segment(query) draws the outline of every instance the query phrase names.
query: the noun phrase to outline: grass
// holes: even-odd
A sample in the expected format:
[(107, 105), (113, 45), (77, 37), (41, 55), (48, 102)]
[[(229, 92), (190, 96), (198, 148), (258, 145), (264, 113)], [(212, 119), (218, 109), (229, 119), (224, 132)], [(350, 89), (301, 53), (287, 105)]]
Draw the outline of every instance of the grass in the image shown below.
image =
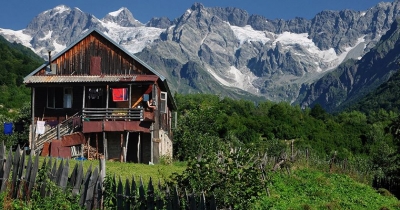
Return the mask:
[[(168, 180), (173, 173), (182, 173), (186, 168), (186, 162), (175, 162), (169, 165), (165, 165), (159, 164), (152, 165), (132, 163), (125, 163), (109, 161), (106, 161), (106, 175), (116, 176), (117, 181), (120, 177), (124, 184), (126, 179), (132, 180), (133, 177), (137, 183), (142, 178), (144, 184), (147, 184), (151, 177), (153, 183), (160, 181), (159, 180), (163, 183)], [(83, 168), (85, 173), (91, 165), (92, 169), (96, 168), (100, 169), (100, 164), (99, 160), (81, 160), (69, 159), (70, 174), (74, 168), (76, 164), (83, 164)], [(41, 165), (45, 158), (40, 157)], [(57, 162), (58, 164), (62, 161), (57, 158)], [(48, 161), (48, 158), (45, 160)]]
[(326, 172), (309, 168), (294, 170), (290, 177), (286, 174), (278, 173), (273, 174), (270, 178), (270, 183), (269, 187), (271, 196), (264, 196), (254, 204), (253, 209), (400, 209), (400, 201), (389, 193), (385, 195), (379, 193), (371, 187), (365, 184), (357, 182), (348, 176), (343, 174), (338, 174)]

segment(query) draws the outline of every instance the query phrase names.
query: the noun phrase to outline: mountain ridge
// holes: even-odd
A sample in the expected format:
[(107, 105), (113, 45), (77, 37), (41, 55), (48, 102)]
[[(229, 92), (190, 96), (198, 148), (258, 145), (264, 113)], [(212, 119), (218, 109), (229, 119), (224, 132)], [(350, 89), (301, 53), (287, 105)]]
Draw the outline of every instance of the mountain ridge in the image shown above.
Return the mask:
[(97, 28), (132, 53), (150, 65), (155, 66), (173, 84), (171, 90), (184, 93), (196, 92), (213, 93), (228, 95), (238, 98), (247, 94), (275, 101), (295, 101), (299, 96), (302, 85), (312, 83), (348, 59), (359, 59), (374, 47), (384, 33), (389, 30), (395, 16), (399, 15), (400, 7), (399, 1), (379, 4), (365, 11), (344, 10), (340, 11), (322, 11), (310, 20), (301, 17), (288, 20), (277, 19), (270, 20), (262, 16), (249, 14), (244, 10), (237, 8), (205, 7), (199, 3), (195, 3), (179, 17), (173, 20), (166, 18), (154, 18), (144, 24), (136, 20), (127, 8), (123, 8), (109, 13), (101, 19), (80, 10), (62, 5), (41, 13), (31, 21), (26, 29), (19, 31), (0, 29), (0, 34), (10, 41), (21, 42), (46, 59), (49, 50), (55, 53), (66, 47), (84, 32), (92, 28)]

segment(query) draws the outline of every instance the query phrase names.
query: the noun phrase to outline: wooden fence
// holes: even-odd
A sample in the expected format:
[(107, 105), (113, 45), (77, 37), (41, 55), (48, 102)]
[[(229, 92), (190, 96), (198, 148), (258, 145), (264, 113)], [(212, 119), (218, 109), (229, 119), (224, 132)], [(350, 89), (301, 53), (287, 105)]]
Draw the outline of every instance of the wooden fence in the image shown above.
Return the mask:
[(19, 152), (19, 147), (16, 152), (12, 152), (11, 147), (8, 153), (3, 142), (0, 146), (0, 187), (0, 193), (5, 192), (12, 199), (19, 199), (25, 201), (29, 201), (34, 191), (39, 192), (42, 197), (50, 196), (50, 192), (47, 186), (49, 183), (39, 176), (45, 174), (49, 180), (58, 186), (62, 190), (75, 196), (79, 196), (79, 204), (86, 209), (104, 209), (108, 207), (112, 209), (210, 209), (216, 209), (216, 204), (214, 196), (209, 196), (207, 202), (205, 193), (186, 192), (181, 193), (175, 188), (170, 189), (168, 186), (162, 186), (159, 181), (157, 186), (159, 190), (155, 190), (151, 178), (146, 188), (142, 180), (137, 184), (133, 177), (131, 181), (127, 179), (124, 185), (121, 179), (117, 181), (115, 177), (106, 177), (105, 181), (104, 172), (100, 170), (104, 162), (100, 163), (100, 169), (97, 167), (93, 169), (91, 165), (84, 174), (82, 163), (75, 165), (73, 171), (69, 174), (69, 161), (62, 158), (58, 165), (57, 159), (51, 158), (46, 158), (39, 167), (39, 156), (34, 156), (31, 154), (27, 157), (25, 152)]

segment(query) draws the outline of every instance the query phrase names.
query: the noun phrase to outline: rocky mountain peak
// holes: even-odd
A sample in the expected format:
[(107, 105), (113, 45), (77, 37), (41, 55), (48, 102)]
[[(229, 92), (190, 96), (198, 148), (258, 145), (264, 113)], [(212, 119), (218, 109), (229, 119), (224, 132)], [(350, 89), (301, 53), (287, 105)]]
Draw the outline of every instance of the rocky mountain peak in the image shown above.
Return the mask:
[(157, 18), (159, 17), (154, 17), (145, 25), (148, 27), (153, 27), (165, 29), (173, 25), (174, 23), (169, 18), (165, 17)]
[(199, 11), (205, 8), (204, 7), (201, 3), (196, 3), (198, 2), (194, 3), (191, 7), (192, 12), (193, 11), (197, 11), (195, 10)]
[[(315, 81), (328, 72), (333, 70), (340, 64), (350, 59), (361, 60), (366, 53), (377, 44), (381, 36), (389, 30), (394, 18), (400, 14), (400, 4), (397, 0), (391, 3), (382, 3), (365, 11), (344, 10), (340, 11), (321, 11), (312, 20), (299, 17), (290, 20), (278, 19), (272, 20), (258, 14), (248, 14), (246, 10), (230, 7), (205, 7), (200, 3), (195, 3), (180, 16), (172, 21), (165, 17), (154, 17), (144, 25), (135, 19), (130, 11), (124, 7), (108, 14), (101, 20), (76, 8), (71, 8), (61, 5), (38, 15), (23, 32), (31, 37), (27, 43), (36, 53), (46, 55), (48, 50), (60, 52), (85, 31), (94, 28), (104, 32), (112, 39), (150, 65), (159, 67), (160, 72), (172, 82), (171, 89), (185, 93), (192, 91), (201, 92), (211, 92), (223, 89), (227, 96), (233, 94), (231, 89), (235, 89), (276, 101), (286, 100), (291, 102), (298, 96), (301, 85)], [(18, 40), (19, 33), (3, 33), (0, 28), (0, 34), (5, 35), (8, 40)]]
[(133, 17), (132, 13), (127, 9), (128, 8), (123, 7), (118, 10), (113, 12), (108, 13), (102, 20), (103, 22), (108, 23), (115, 23), (121, 26), (126, 27), (134, 27), (143, 26), (143, 24), (141, 23)]

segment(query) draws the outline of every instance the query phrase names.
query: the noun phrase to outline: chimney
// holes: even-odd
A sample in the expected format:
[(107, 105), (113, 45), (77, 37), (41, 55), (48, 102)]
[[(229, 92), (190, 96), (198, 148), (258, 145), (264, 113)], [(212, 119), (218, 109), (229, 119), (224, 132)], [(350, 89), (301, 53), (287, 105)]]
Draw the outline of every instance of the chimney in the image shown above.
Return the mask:
[(51, 52), (49, 49), (48, 53), (48, 57), (49, 59), (48, 60), (50, 68), (50, 72), (52, 72), (51, 61)]

